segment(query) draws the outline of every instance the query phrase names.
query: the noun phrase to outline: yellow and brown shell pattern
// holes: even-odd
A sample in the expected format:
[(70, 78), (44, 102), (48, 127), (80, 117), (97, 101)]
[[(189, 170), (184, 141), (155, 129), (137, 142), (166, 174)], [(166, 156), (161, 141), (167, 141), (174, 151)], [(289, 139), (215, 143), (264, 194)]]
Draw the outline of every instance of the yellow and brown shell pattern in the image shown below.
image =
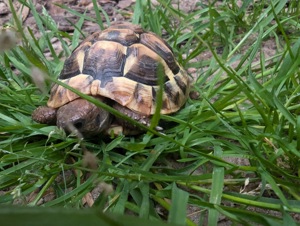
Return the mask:
[[(190, 84), (188, 75), (175, 59), (172, 51), (169, 45), (154, 33), (146, 32), (139, 26), (128, 23), (114, 25), (105, 30), (97, 32), (87, 38), (75, 49), (71, 55), (65, 62), (64, 67), (60, 75), (59, 79), (70, 86), (77, 89), (83, 93), (94, 96), (100, 95), (109, 98), (134, 111), (146, 115), (154, 114), (156, 106), (156, 97), (159, 87), (158, 83), (159, 79), (159, 66), (163, 65), (164, 75), (163, 96), (161, 114), (167, 114), (175, 112), (180, 109), (185, 102), (188, 96)], [(50, 97), (47, 103), (50, 108), (58, 108), (67, 103), (79, 97), (64, 87), (55, 84), (52, 88)]]

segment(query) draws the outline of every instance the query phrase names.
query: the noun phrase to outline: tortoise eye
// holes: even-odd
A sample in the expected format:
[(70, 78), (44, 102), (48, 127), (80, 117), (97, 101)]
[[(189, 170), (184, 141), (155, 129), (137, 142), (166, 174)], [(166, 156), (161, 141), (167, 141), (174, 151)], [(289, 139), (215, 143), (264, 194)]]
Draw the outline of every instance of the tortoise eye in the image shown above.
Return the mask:
[(73, 123), (75, 124), (73, 124), (75, 128), (79, 130), (82, 129), (83, 125), (84, 127), (84, 120), (77, 120), (77, 121)]

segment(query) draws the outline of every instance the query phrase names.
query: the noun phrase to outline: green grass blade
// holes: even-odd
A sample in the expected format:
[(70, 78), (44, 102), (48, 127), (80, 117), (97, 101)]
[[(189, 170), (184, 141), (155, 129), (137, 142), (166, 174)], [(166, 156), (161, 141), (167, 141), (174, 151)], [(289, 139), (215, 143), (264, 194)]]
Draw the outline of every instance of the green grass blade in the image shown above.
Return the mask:
[[(212, 186), (209, 202), (210, 200), (210, 203), (220, 205), (221, 201), (222, 194), (224, 186), (224, 168), (222, 167), (215, 166), (214, 171), (213, 169)], [(217, 210), (213, 209), (209, 209), (208, 224), (213, 226), (218, 224), (219, 214)], [(216, 156), (221, 157), (222, 155), (222, 151), (221, 147), (215, 147), (215, 149), (214, 151)]]
[(173, 183), (172, 192), (172, 201), (170, 210), (168, 218), (168, 222), (174, 224), (181, 225), (185, 225), (186, 223), (186, 212), (189, 195), (187, 192), (180, 189), (174, 184)]

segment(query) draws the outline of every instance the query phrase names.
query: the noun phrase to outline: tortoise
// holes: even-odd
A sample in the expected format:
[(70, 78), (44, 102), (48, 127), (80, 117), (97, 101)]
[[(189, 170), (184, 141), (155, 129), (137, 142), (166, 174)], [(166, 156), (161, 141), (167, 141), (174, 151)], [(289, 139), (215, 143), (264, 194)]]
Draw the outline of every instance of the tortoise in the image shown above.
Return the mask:
[[(189, 94), (190, 85), (189, 76), (176, 60), (170, 46), (161, 38), (154, 33), (143, 30), (140, 26), (123, 22), (114, 24), (105, 30), (96, 32), (85, 39), (75, 48), (70, 57), (65, 60), (64, 65), (58, 79), (85, 94), (90, 95), (144, 124), (148, 126), (156, 108), (156, 96), (159, 89), (159, 76), (163, 76), (163, 92), (161, 114), (170, 114), (179, 110), (185, 103)], [(139, 134), (141, 130), (121, 119), (115, 117), (108, 112), (81, 98), (71, 91), (55, 83), (51, 89), (47, 106), (41, 106), (34, 110), (32, 117), (34, 121), (45, 124), (56, 125), (68, 131), (71, 125), (84, 135), (94, 135), (112, 130), (116, 133), (131, 134)], [(163, 73), (159, 73), (159, 67), (162, 68)]]

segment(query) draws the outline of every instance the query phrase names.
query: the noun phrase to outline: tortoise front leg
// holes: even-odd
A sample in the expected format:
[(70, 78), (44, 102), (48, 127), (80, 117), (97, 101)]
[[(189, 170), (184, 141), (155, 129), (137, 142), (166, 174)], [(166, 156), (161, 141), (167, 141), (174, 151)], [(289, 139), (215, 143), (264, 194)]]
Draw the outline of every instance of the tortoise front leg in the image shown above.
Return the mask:
[(37, 122), (42, 124), (55, 125), (56, 125), (57, 111), (56, 109), (45, 106), (40, 106), (33, 111), (32, 115), (32, 119)]

